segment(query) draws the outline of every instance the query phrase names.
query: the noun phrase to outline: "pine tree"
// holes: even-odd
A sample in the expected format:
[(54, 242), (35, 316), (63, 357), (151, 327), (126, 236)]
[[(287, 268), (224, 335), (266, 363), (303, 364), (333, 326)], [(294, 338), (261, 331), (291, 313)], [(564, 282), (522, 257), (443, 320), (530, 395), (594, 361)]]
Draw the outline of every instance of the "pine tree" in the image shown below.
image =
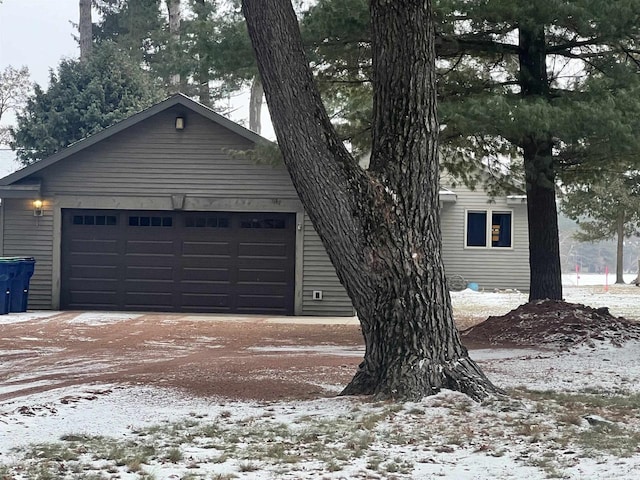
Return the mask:
[[(633, 151), (638, 146), (638, 76), (640, 61), (640, 0), (613, 0), (606, 2), (587, 0), (547, 0), (536, 2), (525, 0), (434, 0), (438, 54), (441, 131), (443, 162), (447, 169), (473, 183), (480, 168), (480, 160), (497, 162), (506, 155), (521, 160), (506, 166), (524, 174), (527, 194), (530, 253), (530, 299), (562, 299), (562, 293), (557, 221), (556, 188), (559, 177), (567, 171), (585, 170), (583, 166), (604, 161), (613, 162), (622, 155), (605, 156), (601, 147), (609, 141), (622, 150)], [(344, 110), (358, 113), (355, 119), (344, 116), (351, 138), (365, 146), (369, 140), (366, 88), (371, 64), (366, 47), (372, 43), (366, 20), (367, 0), (319, 0), (303, 21), (316, 29), (314, 52), (329, 84), (332, 96)], [(351, 101), (350, 89), (359, 91)]]
[(358, 312), (366, 345), (365, 359), (343, 394), (373, 394), (380, 398), (417, 399), (446, 388), (462, 391), (479, 400), (496, 390), (468, 355), (453, 324), (451, 301), (446, 285), (442, 261), (439, 213), (438, 123), (436, 111), (434, 25), (430, 0), (371, 0), (374, 86), (373, 141), (371, 168), (366, 172), (348, 152), (332, 126), (317, 89), (303, 47), (296, 16), (289, 0), (243, 0), (243, 7), (279, 145), (296, 190)]
[(587, 242), (596, 242), (613, 238), (617, 240), (616, 257), (616, 283), (624, 283), (623, 273), (624, 269), (624, 239), (640, 234), (640, 174), (631, 172), (618, 173), (614, 172), (602, 172), (599, 176), (595, 177), (589, 182), (568, 184), (565, 188), (561, 204), (562, 211), (570, 218), (578, 222), (579, 230), (574, 236), (577, 240)]
[(72, 143), (101, 130), (153, 104), (165, 96), (163, 90), (152, 83), (145, 71), (115, 46), (107, 42), (95, 48), (92, 54), (86, 62), (75, 60), (62, 60), (56, 71), (51, 71), (47, 91), (35, 84), (34, 94), (28, 98), (24, 110), (17, 115), (17, 125), (10, 130), (13, 138), (11, 145), (22, 163), (29, 164), (51, 155)]

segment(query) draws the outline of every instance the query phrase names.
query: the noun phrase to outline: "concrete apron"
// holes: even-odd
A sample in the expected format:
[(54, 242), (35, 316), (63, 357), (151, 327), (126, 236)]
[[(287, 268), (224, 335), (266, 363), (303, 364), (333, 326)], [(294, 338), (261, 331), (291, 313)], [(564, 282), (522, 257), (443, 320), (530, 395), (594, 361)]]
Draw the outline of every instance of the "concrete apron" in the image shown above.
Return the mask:
[(282, 316), (242, 315), (210, 314), (176, 313), (148, 312), (111, 312), (89, 311), (30, 311), (19, 313), (11, 313), (0, 316), (0, 324), (5, 323), (23, 322), (33, 320), (63, 320), (70, 323), (83, 323), (87, 322), (98, 323), (102, 320), (106, 322), (117, 320), (135, 319), (143, 317), (154, 317), (160, 320), (183, 321), (233, 322), (284, 324), (329, 325), (360, 325), (357, 317)]

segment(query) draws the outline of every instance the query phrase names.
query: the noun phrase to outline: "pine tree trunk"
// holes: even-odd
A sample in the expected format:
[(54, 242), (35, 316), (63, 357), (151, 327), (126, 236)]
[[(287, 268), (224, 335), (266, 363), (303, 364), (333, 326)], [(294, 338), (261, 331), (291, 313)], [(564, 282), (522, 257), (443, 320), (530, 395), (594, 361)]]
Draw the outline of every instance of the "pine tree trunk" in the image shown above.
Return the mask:
[[(209, 62), (204, 60), (202, 51), (199, 52), (196, 70), (196, 75), (198, 83), (198, 99), (201, 104), (211, 107), (213, 106), (211, 95), (210, 82)], [(207, 14), (205, 0), (194, 0), (194, 13), (199, 21), (205, 22)], [(196, 42), (200, 41), (196, 38)]]
[(624, 271), (624, 238), (625, 216), (624, 211), (618, 214), (616, 221), (617, 249), (616, 250), (616, 284), (624, 284), (623, 269)]
[(93, 42), (92, 39), (92, 23), (91, 0), (79, 0), (79, 34), (80, 56), (80, 62), (86, 62), (91, 54)]
[(249, 111), (249, 129), (259, 134), (261, 133), (261, 114), (264, 90), (258, 74), (252, 80), (250, 96)]
[(296, 17), (289, 0), (243, 0), (243, 10), (256, 56), (276, 135), (294, 185), (357, 311), (361, 322), (366, 348), (364, 360), (343, 394), (372, 394), (380, 398), (417, 399), (445, 388), (461, 391), (477, 399), (498, 391), (468, 356), (453, 322), (451, 302), (446, 286), (441, 254), (437, 144), (438, 128), (436, 113), (434, 31), (430, 1), (400, 0), (371, 0), (374, 58), (374, 129), (371, 170), (363, 171), (341, 142), (331, 124), (323, 105), (303, 50)]
[[(167, 5), (170, 36), (171, 37), (170, 44), (176, 58), (172, 59), (176, 68), (178, 64), (177, 51), (180, 40), (180, 31), (181, 19), (180, 0), (167, 0)], [(179, 71), (174, 71), (170, 77), (170, 82), (171, 90), (175, 92), (180, 91), (180, 87), (181, 77)]]
[[(529, 301), (540, 299), (562, 300), (561, 268), (556, 198), (556, 180), (552, 147), (552, 140), (550, 134), (543, 132), (536, 132), (532, 130), (531, 134), (523, 140), (520, 146), (523, 150), (526, 184), (529, 244), (530, 286)], [(546, 47), (544, 26), (540, 25), (534, 27), (519, 26), (519, 58), (521, 94), (525, 101), (529, 98), (545, 99), (549, 97), (549, 84), (546, 67)]]

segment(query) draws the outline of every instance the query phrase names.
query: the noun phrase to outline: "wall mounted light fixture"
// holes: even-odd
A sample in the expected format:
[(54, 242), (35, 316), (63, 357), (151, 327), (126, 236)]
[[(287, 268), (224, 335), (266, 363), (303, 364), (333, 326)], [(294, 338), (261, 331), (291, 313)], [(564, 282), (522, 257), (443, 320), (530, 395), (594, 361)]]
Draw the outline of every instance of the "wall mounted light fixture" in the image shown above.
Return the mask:
[(185, 127), (185, 118), (180, 116), (177, 116), (175, 120), (175, 129), (178, 130), (183, 130)]
[(38, 199), (33, 201), (33, 210), (34, 216), (38, 217), (43, 216), (43, 201)]

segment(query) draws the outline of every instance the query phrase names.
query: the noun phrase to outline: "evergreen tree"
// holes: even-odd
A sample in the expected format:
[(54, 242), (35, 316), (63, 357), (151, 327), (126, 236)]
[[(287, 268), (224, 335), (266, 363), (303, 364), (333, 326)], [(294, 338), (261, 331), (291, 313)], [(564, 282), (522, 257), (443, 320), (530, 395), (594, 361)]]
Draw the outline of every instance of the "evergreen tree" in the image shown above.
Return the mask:
[(94, 49), (91, 56), (85, 63), (78, 60), (62, 60), (57, 70), (50, 73), (49, 86), (46, 91), (36, 84), (34, 94), (28, 98), (24, 111), (17, 115), (17, 125), (11, 132), (13, 139), (11, 146), (17, 153), (18, 159), (25, 164), (30, 164), (52, 154), (76, 141), (101, 130), (151, 105), (165, 96), (163, 90), (153, 85), (147, 74), (125, 54), (109, 43), (104, 43)]
[[(615, 160), (637, 149), (638, 91), (640, 20), (640, 0), (613, 0), (606, 2), (587, 0), (546, 0), (535, 2), (527, 0), (434, 0), (439, 76), (441, 135), (444, 164), (449, 170), (472, 184), (481, 165), (480, 159), (496, 163), (505, 156), (521, 160), (505, 166), (524, 173), (528, 204), (531, 282), (530, 299), (562, 299), (556, 204), (556, 186), (559, 174), (591, 171), (589, 164)], [(314, 51), (329, 82), (333, 73), (332, 93), (345, 111), (359, 112), (354, 120), (344, 117), (350, 131), (363, 136), (359, 143), (366, 145), (369, 134), (366, 89), (357, 87), (369, 76), (370, 58), (366, 53), (371, 41), (366, 15), (368, 2), (364, 0), (319, 0), (303, 21), (317, 31)], [(602, 154), (613, 146), (621, 150), (612, 156)], [(359, 91), (352, 102), (348, 88)]]
[(439, 213), (439, 171), (437, 150), (439, 129), (436, 110), (434, 24), (430, 0), (371, 0), (373, 92), (374, 103), (371, 165), (368, 171), (361, 169), (338, 136), (323, 105), (304, 51), (296, 16), (289, 0), (243, 0), (243, 7), (277, 137), (284, 161), (300, 198), (358, 312), (366, 345), (365, 357), (355, 376), (342, 394), (372, 394), (380, 398), (417, 399), (445, 388), (459, 390), (479, 400), (497, 390), (468, 356), (455, 327), (442, 263)]
[(640, 174), (607, 172), (603, 172), (599, 176), (586, 183), (574, 183), (567, 185), (561, 204), (562, 211), (570, 218), (578, 222), (579, 230), (574, 236), (577, 240), (587, 242), (595, 242), (615, 238), (617, 242), (616, 255), (616, 283), (624, 283), (624, 239), (639, 234), (640, 228)]

